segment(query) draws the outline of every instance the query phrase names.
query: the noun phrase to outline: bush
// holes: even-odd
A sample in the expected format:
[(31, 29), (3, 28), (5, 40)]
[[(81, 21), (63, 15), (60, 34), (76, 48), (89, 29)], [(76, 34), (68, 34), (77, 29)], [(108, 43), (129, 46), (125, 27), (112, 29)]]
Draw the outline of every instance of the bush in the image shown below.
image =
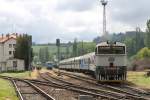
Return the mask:
[(130, 68), (127, 69), (132, 70), (134, 71), (138, 70), (140, 70), (138, 71), (148, 69), (150, 68), (150, 49), (146, 47), (144, 48), (143, 48), (135, 55), (131, 57), (131, 64)]
[(146, 47), (144, 48), (142, 48), (135, 56), (136, 59), (139, 59), (150, 58), (150, 49)]

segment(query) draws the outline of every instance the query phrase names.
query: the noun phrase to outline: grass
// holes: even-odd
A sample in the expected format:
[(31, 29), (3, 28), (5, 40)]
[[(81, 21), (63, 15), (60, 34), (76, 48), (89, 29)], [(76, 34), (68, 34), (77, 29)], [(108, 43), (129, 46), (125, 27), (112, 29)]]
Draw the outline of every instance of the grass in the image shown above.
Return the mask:
[(146, 72), (135, 72), (129, 71), (128, 74), (128, 81), (131, 82), (136, 85), (143, 88), (149, 88), (150, 90), (150, 77), (147, 77), (145, 76)]
[[(7, 80), (1, 79), (0, 80), (0, 100), (18, 100), (18, 98), (15, 92), (15, 90), (11, 82)], [(10, 76), (13, 77), (24, 78), (28, 78), (29, 76), (29, 72), (27, 71), (25, 72), (15, 72), (1, 73), (0, 75)]]
[(25, 78), (29, 77), (29, 73), (30, 75), (29, 71), (26, 71), (22, 72), (11, 72), (1, 73), (0, 75), (8, 76), (13, 77), (21, 78)]
[(17, 96), (16, 95), (15, 91), (12, 85), (9, 81), (2, 79), (0, 79), (0, 86), (1, 84), (0, 89), (0, 100), (18, 100)]

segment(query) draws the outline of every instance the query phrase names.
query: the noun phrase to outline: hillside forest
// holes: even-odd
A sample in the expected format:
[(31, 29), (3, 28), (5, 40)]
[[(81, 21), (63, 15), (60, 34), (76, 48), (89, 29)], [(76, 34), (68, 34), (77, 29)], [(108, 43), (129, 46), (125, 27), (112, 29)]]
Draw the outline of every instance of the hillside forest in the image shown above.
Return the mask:
[[(150, 61), (149, 58), (150, 60), (150, 20), (148, 20), (146, 24), (146, 30), (144, 31), (140, 31), (142, 30), (138, 27), (135, 28), (135, 31), (128, 31), (124, 33), (123, 32), (117, 33), (107, 34), (107, 40), (108, 40), (112, 42), (116, 42), (114, 41), (125, 43), (127, 47), (127, 53), (129, 66), (133, 66), (128, 68), (134, 70), (138, 70), (150, 68), (150, 66), (148, 66)], [(103, 41), (106, 41), (106, 40), (104, 40), (104, 36), (100, 36), (93, 38), (93, 41), (89, 42), (79, 41), (76, 39), (72, 42), (69, 41), (68, 43), (61, 43), (60, 46), (60, 60), (66, 59), (72, 57), (83, 55), (87, 53), (94, 52), (96, 44), (97, 44)], [(50, 43), (46, 44), (33, 44), (32, 49), (33, 47), (34, 57), (33, 62), (34, 64), (39, 63), (43, 64), (47, 62), (47, 61), (51, 61), (55, 62), (57, 59), (57, 47), (55, 43)]]

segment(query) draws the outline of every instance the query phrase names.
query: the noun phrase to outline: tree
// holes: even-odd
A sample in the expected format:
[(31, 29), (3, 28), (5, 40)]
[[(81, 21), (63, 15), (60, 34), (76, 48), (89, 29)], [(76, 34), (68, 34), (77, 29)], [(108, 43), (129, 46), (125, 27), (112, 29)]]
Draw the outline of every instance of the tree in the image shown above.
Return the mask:
[(96, 47), (96, 43), (92, 42), (79, 42), (77, 46), (78, 46), (77, 52), (78, 50), (78, 56), (79, 56), (89, 53), (94, 52)]
[(48, 60), (49, 62), (49, 54), (48, 47), (43, 47), (45, 48), (40, 48), (39, 53), (39, 59), (43, 64), (47, 62)]
[(150, 49), (149, 49), (146, 47), (142, 49), (137, 53), (136, 58), (139, 59), (150, 58)]
[(135, 47), (135, 40), (136, 39), (127, 37), (124, 42), (125, 42), (125, 43), (127, 47), (127, 52), (128, 56), (133, 56), (135, 53), (136, 55), (135, 50), (136, 50)]
[(150, 48), (150, 20), (148, 20), (147, 23), (146, 36), (145, 43), (146, 47)]
[(135, 44), (135, 52), (137, 53), (141, 48), (145, 47), (144, 42), (144, 33), (140, 31), (142, 30), (138, 27), (136, 29)]
[(30, 35), (24, 34), (19, 36), (18, 36), (16, 40), (16, 45), (15, 50), (14, 57), (18, 59), (23, 59), (25, 62), (25, 70), (29, 70), (30, 68), (29, 67), (33, 59), (33, 51), (31, 45), (32, 47), (32, 36)]
[(73, 57), (76, 57), (77, 55), (77, 39), (74, 39), (73, 48)]

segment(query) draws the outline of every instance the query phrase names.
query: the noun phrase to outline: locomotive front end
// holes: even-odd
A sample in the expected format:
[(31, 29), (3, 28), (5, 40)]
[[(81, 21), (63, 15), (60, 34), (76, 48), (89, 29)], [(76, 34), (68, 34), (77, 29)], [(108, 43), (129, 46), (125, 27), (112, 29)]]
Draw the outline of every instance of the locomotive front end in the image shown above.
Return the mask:
[(95, 70), (96, 79), (102, 81), (122, 81), (126, 80), (127, 67), (126, 58), (126, 48), (125, 44), (117, 42), (113, 43), (103, 42), (99, 44), (96, 47), (95, 53), (96, 59), (96, 72)]

